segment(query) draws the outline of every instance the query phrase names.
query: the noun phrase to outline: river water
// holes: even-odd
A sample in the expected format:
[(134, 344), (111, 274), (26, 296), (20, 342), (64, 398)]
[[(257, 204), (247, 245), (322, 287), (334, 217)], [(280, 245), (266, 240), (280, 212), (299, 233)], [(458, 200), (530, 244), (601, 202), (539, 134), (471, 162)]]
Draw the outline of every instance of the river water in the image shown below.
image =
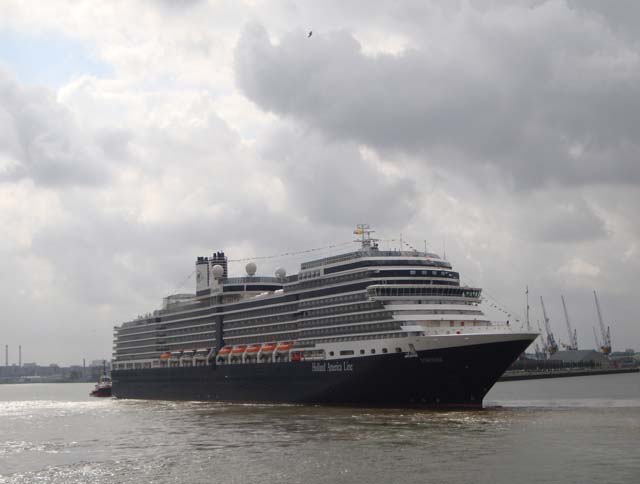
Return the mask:
[(498, 383), (486, 398), (484, 411), (440, 411), (268, 405), (239, 405), (187, 402), (158, 402), (89, 398), (89, 384), (40, 384), (0, 385), (0, 483), (239, 483), (537, 483), (640, 483), (640, 374), (626, 374)]

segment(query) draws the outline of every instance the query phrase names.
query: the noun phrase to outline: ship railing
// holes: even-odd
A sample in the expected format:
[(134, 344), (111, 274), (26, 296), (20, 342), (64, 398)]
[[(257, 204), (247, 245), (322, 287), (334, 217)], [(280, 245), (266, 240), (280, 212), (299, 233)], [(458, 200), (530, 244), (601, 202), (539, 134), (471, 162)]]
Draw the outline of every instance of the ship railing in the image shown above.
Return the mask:
[(283, 280), (275, 277), (263, 276), (246, 276), (244, 277), (237, 277), (227, 278), (223, 280), (223, 285), (230, 284), (236, 284), (259, 283), (265, 283), (282, 284)]
[(500, 333), (517, 331), (516, 329), (510, 325), (499, 323), (491, 323), (491, 324), (479, 326), (459, 326), (436, 328), (421, 326), (421, 330), (425, 336), (453, 335), (466, 334), (476, 334), (500, 332)]
[(449, 263), (445, 261), (442, 261), (438, 255), (431, 253), (419, 251), (389, 251), (373, 250), (365, 251), (361, 250), (359, 251), (347, 253), (307, 262), (301, 264), (301, 269), (304, 270), (354, 259), (373, 257), (413, 257), (432, 258), (436, 260), (434, 265), (445, 267), (450, 267)]
[(367, 287), (367, 293), (368, 297), (373, 300), (414, 299), (428, 298), (435, 299), (448, 299), (478, 302), (480, 301), (481, 289), (477, 288), (456, 286), (424, 285), (393, 285), (377, 284)]

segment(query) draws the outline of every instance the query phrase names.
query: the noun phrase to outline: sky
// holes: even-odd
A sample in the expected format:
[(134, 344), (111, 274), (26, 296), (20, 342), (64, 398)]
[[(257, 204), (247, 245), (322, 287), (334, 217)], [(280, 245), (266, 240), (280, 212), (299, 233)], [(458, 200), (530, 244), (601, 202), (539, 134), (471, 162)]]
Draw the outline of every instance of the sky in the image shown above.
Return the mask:
[[(614, 350), (640, 347), (636, 285), (640, 270), (640, 4), (632, 0), (429, 1), (145, 0), (103, 2), (96, 0), (3, 0), (0, 6), (0, 270), (0, 346), (9, 345), (12, 363), (21, 344), (25, 362), (72, 364), (111, 357), (113, 326), (158, 308), (164, 295), (194, 290), (194, 259), (223, 249), (231, 259), (257, 258), (258, 274), (270, 275), (281, 265), (293, 274), (302, 261), (350, 249), (356, 223), (370, 223), (383, 248), (399, 248), (399, 237), (413, 246), (446, 255), (466, 284), (482, 287), (489, 316), (522, 324), (528, 285), (533, 325), (542, 318), (539, 300), (543, 296), (557, 341), (568, 342), (560, 298), (563, 294), (581, 347), (593, 349), (596, 315), (592, 291), (597, 291), (606, 325), (610, 325)], [(231, 272), (241, 276), (245, 262), (231, 262)]]

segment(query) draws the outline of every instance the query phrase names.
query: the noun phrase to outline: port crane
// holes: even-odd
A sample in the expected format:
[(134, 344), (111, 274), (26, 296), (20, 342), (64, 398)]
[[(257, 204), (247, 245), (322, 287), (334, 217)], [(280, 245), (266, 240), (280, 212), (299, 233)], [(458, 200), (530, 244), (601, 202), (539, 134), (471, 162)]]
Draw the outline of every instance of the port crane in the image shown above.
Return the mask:
[(601, 344), (598, 337), (595, 327), (592, 327), (595, 341), (596, 343), (596, 349), (597, 349), (601, 348)]
[(547, 315), (542, 296), (540, 296), (540, 299), (542, 307), (545, 327), (546, 332), (547, 336), (547, 351), (549, 355), (555, 354), (558, 350), (558, 346), (556, 342), (550, 326), (550, 320)]
[(569, 338), (569, 343), (562, 345), (568, 350), (577, 350), (578, 348), (577, 335), (577, 331), (574, 329), (572, 329), (567, 309), (564, 297), (561, 294), (561, 297), (565, 319)]
[[(537, 320), (538, 329), (540, 334), (540, 338), (542, 346), (542, 350), (541, 354), (544, 355), (544, 359), (546, 359), (550, 353), (546, 337), (545, 339), (544, 334), (539, 320)], [(536, 355), (539, 355), (539, 348), (537, 342), (535, 347)], [(538, 359), (540, 359), (539, 356)]]
[(594, 296), (598, 319), (601, 332), (601, 337), (602, 339), (599, 347), (604, 355), (609, 355), (611, 352), (612, 347), (611, 346), (610, 329), (607, 325), (606, 331), (604, 325), (600, 307), (596, 292), (594, 289)]

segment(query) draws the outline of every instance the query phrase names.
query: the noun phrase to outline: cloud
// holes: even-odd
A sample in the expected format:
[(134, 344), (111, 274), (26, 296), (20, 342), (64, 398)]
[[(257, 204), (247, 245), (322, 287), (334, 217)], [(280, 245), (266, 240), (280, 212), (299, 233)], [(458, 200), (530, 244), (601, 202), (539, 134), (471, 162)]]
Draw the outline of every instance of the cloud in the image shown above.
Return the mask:
[(557, 242), (574, 244), (587, 241), (591, 241), (605, 238), (608, 235), (604, 221), (594, 210), (591, 206), (582, 199), (578, 198), (559, 200), (547, 200), (542, 204), (539, 197), (534, 197), (529, 201), (530, 205), (526, 211), (522, 209), (519, 215), (523, 234), (536, 242)]
[(350, 227), (357, 221), (366, 221), (379, 226), (400, 227), (407, 223), (415, 213), (418, 191), (413, 180), (403, 175), (393, 176), (384, 172), (354, 143), (338, 142), (293, 126), (285, 124), (278, 129), (268, 133), (262, 145), (262, 156), (269, 161), (270, 172), (276, 174), (282, 182), (287, 193), (289, 207), (307, 218), (310, 222)]
[(485, 167), (493, 167), (492, 175), (515, 187), (530, 189), (556, 183), (575, 185), (596, 184), (637, 184), (640, 180), (639, 114), (640, 87), (636, 81), (640, 73), (639, 53), (596, 16), (580, 15), (561, 2), (543, 2), (531, 7), (525, 5), (486, 9), (464, 6), (433, 30), (426, 29), (423, 38), (411, 38), (411, 47), (394, 54), (367, 55), (353, 33), (343, 30), (323, 31), (308, 39), (298, 30), (283, 34), (275, 44), (262, 24), (248, 24), (240, 38), (234, 55), (237, 86), (261, 108), (324, 132), (328, 137), (360, 143), (382, 151), (410, 154), (456, 169), (466, 169), (482, 177)]
[(98, 185), (104, 183), (109, 175), (107, 159), (105, 153), (85, 141), (86, 133), (74, 123), (74, 119), (65, 107), (56, 102), (55, 98), (46, 89), (21, 87), (5, 74), (0, 71), (0, 161), (0, 181), (7, 181), (29, 179), (44, 186), (79, 185), (85, 184)]

